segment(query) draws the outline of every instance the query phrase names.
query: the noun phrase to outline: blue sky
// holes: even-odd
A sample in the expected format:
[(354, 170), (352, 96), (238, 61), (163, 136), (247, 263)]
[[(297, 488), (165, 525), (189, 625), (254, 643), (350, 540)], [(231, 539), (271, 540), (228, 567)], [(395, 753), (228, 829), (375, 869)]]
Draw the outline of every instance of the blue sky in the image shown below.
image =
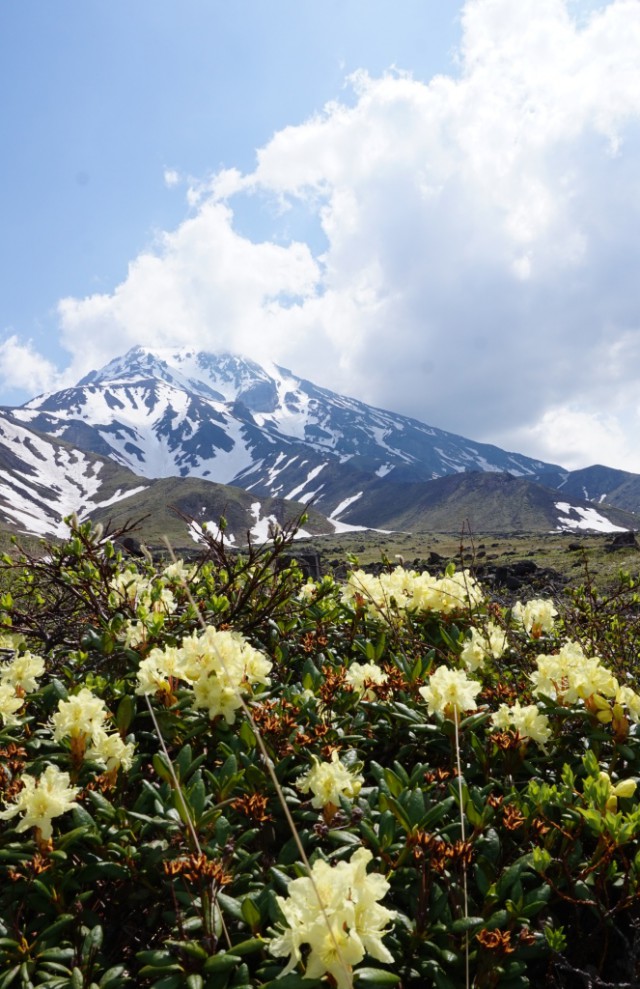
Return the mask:
[(639, 423), (640, 320), (637, 281), (640, 196), (640, 4), (635, 0), (392, 0), (135, 0), (23, 0), (0, 6), (0, 138), (0, 216), (0, 402), (13, 403), (71, 382), (135, 344), (240, 350), (259, 360), (272, 358), (316, 382), (464, 435), (573, 467), (601, 461), (640, 472)]

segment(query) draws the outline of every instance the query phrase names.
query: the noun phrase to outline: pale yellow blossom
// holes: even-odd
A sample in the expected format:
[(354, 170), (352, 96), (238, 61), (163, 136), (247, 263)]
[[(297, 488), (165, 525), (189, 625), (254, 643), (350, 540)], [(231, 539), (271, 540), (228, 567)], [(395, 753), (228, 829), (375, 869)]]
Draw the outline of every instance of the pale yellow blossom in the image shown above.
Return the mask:
[(243, 703), (242, 699), (254, 686), (270, 684), (269, 673), (273, 665), (266, 655), (253, 647), (240, 633), (208, 627), (203, 631), (184, 638), (180, 646), (154, 650), (139, 664), (137, 694), (169, 693), (173, 686), (170, 680), (181, 681), (192, 689), (194, 707), (206, 709), (211, 720), (221, 715), (230, 725), (235, 719), (236, 713)]
[(121, 767), (125, 771), (129, 770), (132, 765), (135, 747), (133, 743), (125, 743), (117, 732), (109, 733), (100, 729), (93, 737), (92, 746), (86, 751), (86, 757), (93, 761), (103, 764), (107, 772), (111, 772)]
[(189, 681), (184, 653), (180, 648), (169, 646), (163, 649), (159, 648), (152, 649), (148, 656), (139, 663), (137, 674), (138, 684), (136, 688), (136, 694), (170, 693), (171, 689), (170, 679)]
[(474, 680), (469, 679), (464, 671), (456, 670), (441, 666), (436, 669), (430, 676), (428, 684), (420, 688), (419, 693), (426, 700), (430, 714), (437, 713), (454, 717), (463, 712), (477, 709), (476, 696), (482, 689), (481, 684)]
[(49, 765), (38, 779), (26, 774), (22, 778), (23, 788), (19, 791), (12, 804), (0, 813), (0, 818), (7, 820), (21, 813), (25, 816), (15, 829), (20, 833), (33, 826), (38, 829), (43, 840), (51, 839), (52, 832), (52, 819), (63, 814), (73, 807), (80, 788), (70, 786), (70, 776), (53, 765)]
[(64, 738), (84, 738), (90, 740), (101, 730), (108, 715), (103, 699), (95, 696), (88, 688), (83, 688), (76, 694), (72, 695), (66, 700), (61, 700), (52, 718), (53, 736), (58, 742)]
[(175, 560), (163, 570), (162, 574), (165, 579), (169, 581), (173, 581), (183, 583), (188, 583), (192, 581), (197, 571), (196, 565), (188, 566), (181, 560)]
[(626, 708), (629, 716), (633, 722), (638, 723), (640, 720), (640, 695), (631, 688), (625, 685), (620, 686), (615, 696), (615, 703)]
[(483, 666), (488, 658), (498, 659), (502, 656), (507, 646), (506, 631), (492, 621), (488, 621), (485, 625), (479, 628), (472, 626), (470, 637), (465, 640), (460, 657), (467, 670), (473, 672)]
[(345, 676), (345, 682), (350, 685), (359, 696), (367, 700), (371, 700), (375, 698), (375, 692), (369, 687), (365, 687), (366, 683), (377, 685), (381, 685), (387, 682), (389, 676), (374, 663), (369, 663), (361, 664), (357, 662), (353, 662), (346, 671)]
[(0, 681), (7, 683), (19, 688), (27, 694), (36, 690), (38, 685), (37, 681), (45, 673), (45, 663), (43, 658), (27, 651), (20, 655), (16, 655), (10, 663), (0, 666)]
[(557, 654), (539, 655), (536, 661), (537, 668), (530, 676), (533, 686), (533, 693), (537, 696), (543, 695), (562, 703), (570, 705), (593, 698), (615, 698), (620, 689), (619, 683), (613, 674), (603, 666), (599, 657), (586, 656), (580, 644), (569, 640), (561, 648)]
[(0, 717), (5, 725), (14, 725), (17, 721), (15, 715), (22, 707), (25, 700), (17, 695), (15, 687), (11, 684), (7, 682), (0, 682)]
[(523, 740), (530, 739), (544, 749), (552, 734), (548, 716), (540, 711), (535, 704), (521, 706), (517, 700), (512, 707), (502, 703), (492, 718), (492, 723), (497, 728), (506, 729), (511, 728), (515, 729)]
[(338, 752), (333, 750), (330, 761), (322, 762), (313, 756), (313, 765), (306, 774), (298, 778), (295, 785), (303, 793), (311, 792), (313, 796), (311, 803), (313, 807), (320, 809), (330, 804), (338, 806), (342, 796), (353, 800), (359, 793), (364, 780), (361, 774), (350, 771), (339, 759)]
[(288, 926), (269, 945), (269, 952), (277, 957), (290, 956), (282, 975), (291, 972), (303, 959), (301, 947), (309, 945), (305, 974), (306, 978), (320, 978), (327, 974), (332, 976), (338, 989), (351, 989), (353, 982), (352, 970), (368, 955), (380, 962), (391, 964), (394, 958), (381, 940), (395, 914), (379, 902), (389, 889), (389, 883), (380, 874), (367, 874), (366, 868), (373, 856), (369, 850), (359, 848), (348, 862), (343, 861), (332, 866), (320, 859), (311, 866), (312, 877), (306, 876), (294, 880), (289, 884), (287, 897), (276, 897), (277, 902)]
[(544, 632), (551, 633), (554, 628), (554, 620), (558, 613), (552, 600), (546, 599), (533, 599), (524, 604), (518, 601), (512, 609), (512, 618), (518, 624), (522, 625), (527, 633), (537, 637)]

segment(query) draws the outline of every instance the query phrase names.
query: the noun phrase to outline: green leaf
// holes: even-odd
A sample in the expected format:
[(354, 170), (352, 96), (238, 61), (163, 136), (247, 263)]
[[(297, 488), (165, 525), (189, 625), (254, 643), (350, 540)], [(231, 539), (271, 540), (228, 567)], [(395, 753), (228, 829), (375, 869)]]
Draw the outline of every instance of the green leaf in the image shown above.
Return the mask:
[(372, 967), (365, 967), (354, 972), (354, 985), (376, 985), (385, 986), (396, 985), (400, 980), (400, 976), (388, 971)]
[(158, 949), (154, 950), (144, 950), (136, 953), (136, 959), (144, 965), (156, 968), (163, 967), (167, 965), (173, 964), (174, 960), (171, 954), (165, 950)]
[(123, 965), (116, 965), (107, 970), (102, 976), (99, 983), (100, 989), (117, 989), (122, 985), (124, 985), (123, 977), (126, 976), (126, 967)]
[(499, 898), (505, 897), (519, 880), (522, 873), (526, 870), (532, 868), (533, 862), (533, 857), (532, 853), (527, 853), (515, 861), (503, 874), (499, 879), (497, 885), (497, 894)]
[(218, 891), (217, 901), (226, 914), (238, 920), (243, 920), (242, 907), (239, 900), (227, 894)]
[(392, 845), (395, 839), (397, 823), (393, 813), (387, 810), (383, 812), (380, 816), (378, 824), (378, 838), (381, 849), (386, 850)]
[(43, 930), (40, 935), (40, 941), (45, 944), (54, 939), (58, 942), (60, 932), (71, 924), (77, 922), (77, 918), (72, 914), (62, 914), (50, 925)]
[(261, 921), (261, 913), (259, 908), (252, 899), (252, 898), (248, 896), (243, 899), (241, 909), (242, 916), (253, 932), (259, 928)]
[(183, 952), (198, 961), (206, 961), (210, 956), (204, 948), (196, 941), (167, 940), (164, 944), (169, 948)]
[(103, 942), (103, 931), (101, 925), (95, 925), (86, 935), (83, 942), (81, 950), (81, 959), (85, 964), (93, 954), (100, 950)]
[(390, 811), (395, 817), (407, 833), (412, 830), (412, 824), (404, 808), (393, 798), (381, 792), (380, 797), (380, 803), (381, 809)]
[(194, 814), (196, 820), (199, 820), (204, 810), (206, 801), (206, 791), (203, 781), (198, 777), (189, 789), (189, 802)]
[(484, 917), (471, 917), (465, 917), (455, 920), (451, 925), (452, 932), (458, 934), (473, 930), (478, 930), (482, 928), (485, 923)]
[(383, 772), (383, 776), (391, 795), (397, 798), (402, 794), (405, 788), (405, 784), (391, 768), (385, 768)]
[(158, 776), (166, 782), (173, 784), (173, 779), (172, 774), (166, 759), (161, 753), (154, 753), (152, 760), (152, 764), (154, 769)]
[(16, 965), (4, 974), (0, 979), (0, 989), (8, 989), (14, 982), (20, 971), (20, 965)]
[(233, 954), (241, 957), (246, 955), (251, 954), (263, 949), (266, 943), (262, 938), (252, 938), (234, 945), (233, 946)]
[(93, 818), (86, 808), (76, 803), (71, 810), (72, 816), (76, 827), (90, 827), (95, 828), (95, 822)]
[(115, 719), (117, 728), (121, 736), (124, 738), (136, 714), (136, 704), (135, 695), (131, 694), (125, 694), (121, 700), (118, 706)]
[(241, 957), (235, 954), (228, 952), (218, 952), (217, 954), (208, 958), (203, 967), (203, 972), (220, 974), (229, 971), (241, 963)]
[(152, 989), (180, 989), (183, 985), (183, 974), (172, 974), (160, 978), (152, 983)]
[(78, 967), (74, 967), (72, 971), (70, 982), (70, 989), (84, 989), (84, 977), (82, 972)]
[(75, 956), (75, 949), (70, 946), (68, 947), (53, 947), (45, 949), (37, 954), (38, 962), (63, 962), (68, 961)]

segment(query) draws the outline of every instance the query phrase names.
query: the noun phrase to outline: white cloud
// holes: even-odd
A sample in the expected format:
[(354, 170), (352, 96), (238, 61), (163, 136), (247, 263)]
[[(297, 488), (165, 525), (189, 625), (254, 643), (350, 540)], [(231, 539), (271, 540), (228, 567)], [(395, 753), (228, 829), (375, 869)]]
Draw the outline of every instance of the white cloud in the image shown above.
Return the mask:
[[(635, 0), (614, 0), (584, 17), (584, 5), (557, 0), (469, 0), (464, 7), (458, 77), (438, 76), (426, 83), (396, 71), (376, 80), (361, 71), (352, 77), (350, 99), (332, 103), (301, 125), (283, 128), (258, 153), (256, 170), (247, 176), (232, 168), (189, 186), (190, 217), (132, 262), (126, 279), (110, 293), (60, 302), (63, 342), (74, 356), (73, 371), (79, 374), (137, 343), (151, 346), (182, 343), (244, 351), (259, 359), (271, 357), (315, 381), (480, 440), (522, 437), (522, 453), (583, 462), (618, 457), (640, 469), (624, 430), (636, 424), (635, 378), (640, 327), (636, 290), (640, 201), (640, 4)], [(286, 237), (287, 208), (322, 230), (322, 244)], [(250, 218), (270, 225), (270, 237), (252, 240)], [(164, 179), (171, 185), (179, 173), (168, 169)]]
[[(584, 411), (570, 407), (562, 406), (547, 410), (535, 426), (521, 430), (514, 440), (524, 447), (535, 447), (542, 458), (552, 463), (558, 463), (570, 469), (576, 469), (589, 464), (612, 465), (620, 469), (638, 472), (638, 460), (636, 444), (630, 441), (630, 436), (615, 416)], [(636, 418), (634, 433), (637, 435), (638, 422)]]
[[(280, 313), (288, 311), (277, 298), (312, 297), (320, 273), (307, 245), (296, 243), (283, 247), (270, 242), (255, 244), (233, 231), (231, 208), (207, 199), (193, 218), (184, 222), (175, 232), (163, 234), (155, 246), (130, 264), (127, 277), (112, 294), (97, 294), (81, 300), (68, 297), (58, 304), (63, 327), (63, 344), (75, 355), (74, 370), (79, 374), (103, 362), (106, 356), (121, 353), (135, 343), (151, 346), (197, 343), (204, 348), (249, 350), (262, 335), (268, 340)], [(260, 356), (268, 357), (264, 347)]]
[(6, 390), (23, 390), (32, 396), (56, 389), (68, 383), (66, 375), (61, 375), (52, 362), (43, 357), (35, 350), (32, 341), (21, 342), (16, 334), (13, 334), (0, 343), (0, 381)]
[(172, 188), (180, 184), (181, 180), (180, 174), (176, 169), (167, 168), (164, 172), (164, 181), (167, 188)]

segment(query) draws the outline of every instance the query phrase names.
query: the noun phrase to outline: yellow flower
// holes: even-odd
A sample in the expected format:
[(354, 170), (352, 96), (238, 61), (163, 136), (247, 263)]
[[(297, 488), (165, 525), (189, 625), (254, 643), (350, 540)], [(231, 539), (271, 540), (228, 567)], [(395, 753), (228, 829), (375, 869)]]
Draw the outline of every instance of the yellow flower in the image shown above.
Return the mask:
[(237, 709), (241, 707), (241, 694), (245, 694), (252, 685), (269, 685), (269, 673), (272, 667), (271, 661), (261, 652), (255, 649), (240, 633), (208, 627), (199, 635), (194, 634), (184, 639), (181, 647), (185, 662), (185, 676), (193, 685), (195, 707), (208, 709), (210, 719), (222, 715), (229, 724), (233, 723)]
[(155, 694), (159, 692), (170, 693), (170, 678), (188, 680), (185, 657), (182, 651), (176, 647), (167, 647), (163, 649), (157, 648), (151, 650), (148, 656), (140, 662), (137, 673), (138, 685), (136, 689), (136, 695)]
[(0, 680), (20, 688), (25, 692), (29, 693), (37, 689), (37, 680), (44, 674), (45, 668), (44, 659), (27, 651), (21, 655), (17, 655), (10, 663), (0, 667)]
[(552, 601), (548, 599), (532, 599), (524, 605), (518, 601), (512, 609), (512, 617), (515, 622), (523, 626), (526, 632), (537, 638), (544, 632), (552, 632), (554, 627), (554, 619), (558, 613)]
[(522, 706), (517, 700), (511, 708), (504, 704), (500, 705), (497, 712), (492, 716), (492, 722), (495, 727), (503, 729), (513, 727), (523, 740), (530, 739), (543, 748), (551, 736), (552, 732), (547, 714), (541, 713), (535, 704)]
[[(538, 696), (543, 695), (568, 705), (594, 698), (615, 698), (621, 689), (614, 675), (603, 666), (599, 657), (587, 657), (578, 642), (569, 641), (564, 643), (559, 652), (551, 655), (539, 655), (536, 660), (537, 668), (530, 676), (534, 686), (533, 693)], [(593, 700), (594, 706), (598, 702)]]
[(629, 716), (636, 724), (640, 719), (640, 696), (630, 687), (624, 685), (619, 687), (615, 697), (615, 704), (626, 707)]
[(322, 860), (316, 860), (310, 875), (293, 880), (289, 885), (287, 898), (277, 896), (277, 903), (288, 926), (269, 944), (269, 951), (277, 957), (290, 956), (282, 975), (292, 971), (302, 959), (301, 946), (310, 945), (304, 977), (319, 978), (329, 972), (339, 989), (351, 989), (353, 982), (352, 970), (367, 954), (384, 963), (393, 963), (393, 957), (381, 941), (387, 932), (386, 927), (396, 915), (378, 902), (390, 888), (388, 882), (379, 874), (367, 874), (366, 867), (373, 857), (370, 851), (360, 848), (352, 856), (350, 861), (331, 866)]
[[(414, 582), (414, 594), (409, 610), (431, 610), (447, 614), (475, 607), (481, 603), (484, 597), (481, 587), (467, 569), (439, 579), (429, 578), (425, 583), (419, 579)], [(422, 577), (429, 577), (423, 573)]]
[(467, 669), (472, 672), (482, 667), (485, 661), (489, 657), (496, 659), (502, 656), (507, 646), (506, 632), (493, 622), (489, 620), (483, 628), (471, 627), (471, 637), (465, 641), (461, 654), (461, 659)]
[(20, 813), (24, 814), (23, 820), (18, 824), (16, 831), (21, 832), (33, 827), (39, 829), (42, 840), (48, 840), (52, 833), (52, 819), (63, 814), (73, 807), (79, 788), (70, 786), (70, 776), (53, 765), (49, 765), (38, 779), (28, 775), (22, 777), (23, 789), (19, 792), (12, 805), (0, 813), (0, 818), (7, 820)]
[(20, 710), (24, 703), (24, 699), (17, 696), (15, 687), (9, 683), (4, 682), (0, 682), (0, 717), (5, 725), (10, 725), (15, 724), (17, 720), (15, 717), (16, 712)]
[(351, 572), (343, 593), (343, 600), (350, 604), (358, 597), (362, 599), (368, 612), (373, 617), (383, 617), (388, 621), (393, 617), (400, 617), (407, 611), (418, 613), (428, 611), (449, 613), (477, 606), (484, 599), (480, 586), (467, 570), (437, 579), (425, 571), (419, 574), (398, 566), (392, 572), (373, 576), (361, 570)]
[(438, 667), (430, 677), (428, 685), (420, 688), (419, 693), (426, 700), (430, 713), (439, 713), (448, 717), (452, 714), (456, 717), (461, 712), (477, 709), (476, 696), (482, 689), (480, 683), (469, 679), (464, 671), (450, 669), (446, 667)]
[(375, 663), (369, 663), (361, 664), (357, 662), (353, 662), (347, 670), (345, 676), (345, 683), (349, 684), (357, 694), (367, 700), (375, 699), (375, 692), (369, 688), (365, 688), (365, 681), (378, 685), (384, 684), (388, 679), (388, 675), (382, 671)]
[(52, 718), (54, 738), (59, 741), (66, 737), (91, 739), (98, 733), (107, 717), (108, 712), (102, 699), (97, 697), (88, 688), (83, 688), (76, 694), (71, 696), (68, 700), (59, 702), (58, 709)]
[(321, 762), (314, 756), (314, 764), (310, 770), (296, 781), (296, 786), (303, 794), (311, 791), (314, 795), (311, 802), (313, 807), (321, 809), (330, 803), (338, 807), (341, 795), (353, 800), (359, 794), (364, 778), (359, 774), (353, 773), (339, 761), (337, 750), (333, 750), (330, 762)]
[(125, 743), (117, 731), (110, 734), (101, 729), (94, 736), (92, 746), (86, 751), (86, 757), (104, 765), (107, 772), (112, 772), (121, 767), (125, 771), (131, 768), (135, 746), (131, 743)]
[(620, 781), (616, 784), (613, 784), (608, 773), (601, 771), (599, 775), (600, 780), (607, 783), (609, 790), (609, 795), (606, 801), (606, 810), (615, 813), (617, 809), (617, 801), (619, 797), (624, 798), (632, 797), (635, 792), (637, 785), (636, 781), (632, 779), (627, 779)]

